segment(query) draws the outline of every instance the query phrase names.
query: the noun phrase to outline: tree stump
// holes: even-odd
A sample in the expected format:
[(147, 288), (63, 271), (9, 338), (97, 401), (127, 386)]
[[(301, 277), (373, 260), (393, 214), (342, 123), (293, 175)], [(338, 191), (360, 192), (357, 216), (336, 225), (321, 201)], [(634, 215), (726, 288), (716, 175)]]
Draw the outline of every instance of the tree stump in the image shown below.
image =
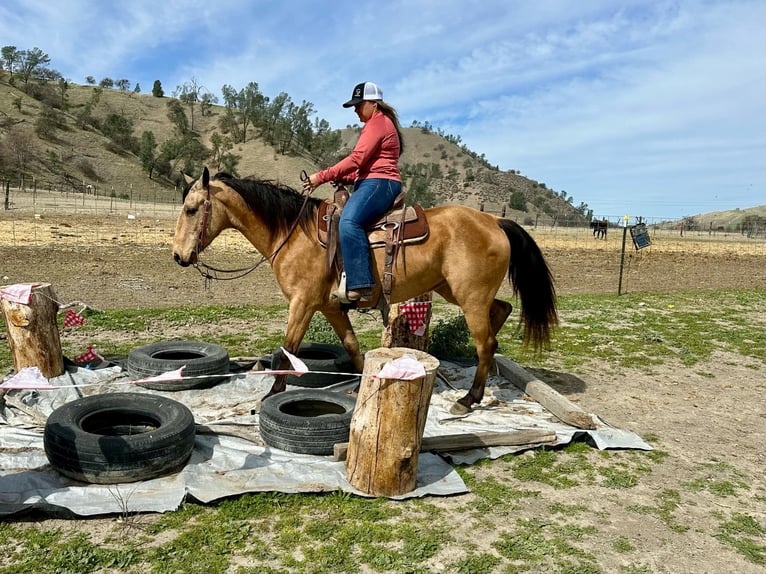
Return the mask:
[[(349, 483), (362, 492), (376, 496), (394, 496), (410, 492), (416, 488), (418, 459), (432, 391), (439, 364), (438, 360), (424, 352), (407, 348), (377, 348), (366, 353), (362, 379), (356, 406), (351, 422), (346, 465), (346, 473)], [(406, 355), (411, 353), (425, 367), (426, 377), (414, 380), (380, 379), (374, 377), (386, 363)]]
[[(407, 320), (400, 310), (400, 304), (393, 304), (390, 307), (388, 324), (383, 331), (381, 337), (381, 347), (405, 347), (419, 350), (425, 352), (428, 350), (429, 338), (428, 330), (432, 311), (430, 303), (426, 311), (424, 332), (421, 336), (413, 333)], [(412, 302), (431, 302), (432, 298), (431, 292), (413, 298)]]
[(11, 301), (0, 297), (0, 310), (5, 321), (10, 349), (13, 359), (14, 367), (17, 372), (26, 367), (37, 366), (45, 377), (50, 378), (64, 374), (64, 364), (57, 323), (58, 301), (50, 283), (37, 283), (32, 285), (32, 296), (28, 305)]

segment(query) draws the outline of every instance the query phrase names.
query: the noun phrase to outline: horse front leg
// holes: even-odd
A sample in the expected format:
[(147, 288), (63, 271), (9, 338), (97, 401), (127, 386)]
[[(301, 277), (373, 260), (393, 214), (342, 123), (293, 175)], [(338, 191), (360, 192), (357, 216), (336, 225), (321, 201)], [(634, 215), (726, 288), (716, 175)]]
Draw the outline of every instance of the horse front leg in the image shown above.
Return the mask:
[[(287, 327), (285, 336), (282, 347), (291, 354), (297, 354), (299, 347), (308, 328), (312, 317), (315, 311), (315, 307), (307, 305), (304, 301), (294, 299), (290, 301), (289, 309)], [(286, 388), (286, 374), (275, 375), (275, 380), (270, 390), (263, 398), (265, 399), (271, 396), (284, 391)], [(275, 353), (279, 358), (279, 362), (278, 366), (272, 365), (272, 367), (281, 370), (287, 370), (291, 365), (287, 356), (281, 352)]]
[(358, 372), (363, 372), (363, 358), (357, 338), (347, 312), (341, 311), (339, 306), (335, 305), (325, 307), (321, 311), (327, 320), (340, 340), (342, 345), (348, 354), (355, 366)]

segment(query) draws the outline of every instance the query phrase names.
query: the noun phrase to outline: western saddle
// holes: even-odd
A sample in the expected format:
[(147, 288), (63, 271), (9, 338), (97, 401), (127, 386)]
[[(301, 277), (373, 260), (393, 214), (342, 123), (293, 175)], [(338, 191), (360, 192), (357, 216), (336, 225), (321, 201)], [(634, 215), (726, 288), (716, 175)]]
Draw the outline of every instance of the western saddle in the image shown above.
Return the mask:
[[(371, 249), (385, 248), (385, 262), (382, 280), (382, 293), (385, 298), (385, 317), (394, 281), (393, 268), (400, 249), (405, 244), (423, 242), (428, 236), (429, 230), (424, 210), (420, 205), (406, 206), (404, 202), (406, 192), (402, 191), (394, 202), (391, 209), (378, 220), (366, 229)], [(343, 277), (343, 259), (339, 242), (339, 221), (342, 210), (349, 197), (348, 192), (343, 185), (333, 184), (335, 188), (333, 201), (325, 200), (320, 205), (317, 215), (318, 240), (327, 251), (327, 268), (335, 267), (339, 278)], [(347, 302), (341, 299), (341, 303)], [(338, 282), (344, 284), (342, 280)]]

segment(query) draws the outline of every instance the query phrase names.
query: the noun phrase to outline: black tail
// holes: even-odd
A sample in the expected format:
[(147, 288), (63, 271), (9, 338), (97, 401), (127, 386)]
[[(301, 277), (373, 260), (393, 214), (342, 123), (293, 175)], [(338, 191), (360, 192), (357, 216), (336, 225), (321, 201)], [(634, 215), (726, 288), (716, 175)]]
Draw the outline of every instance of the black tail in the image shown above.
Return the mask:
[(510, 220), (502, 219), (497, 222), (508, 238), (511, 250), (508, 277), (515, 295), (519, 295), (521, 302), (521, 321), (523, 325), (523, 339), (525, 343), (532, 343), (536, 350), (548, 345), (554, 328), (558, 323), (556, 296), (553, 277), (542, 253), (532, 237), (520, 225)]

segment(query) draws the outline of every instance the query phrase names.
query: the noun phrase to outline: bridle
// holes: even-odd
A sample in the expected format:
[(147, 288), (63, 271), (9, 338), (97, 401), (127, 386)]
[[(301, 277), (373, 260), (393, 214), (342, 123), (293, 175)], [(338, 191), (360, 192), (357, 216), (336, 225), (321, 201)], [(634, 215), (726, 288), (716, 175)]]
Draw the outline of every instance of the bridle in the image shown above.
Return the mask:
[[(292, 224), (284, 238), (269, 256), (262, 256), (253, 266), (235, 269), (221, 269), (213, 267), (201, 261), (200, 256), (207, 239), (207, 230), (212, 203), (211, 198), (210, 185), (208, 184), (206, 191), (207, 195), (203, 205), (203, 210), (200, 230), (197, 243), (195, 248), (196, 260), (193, 266), (205, 279), (206, 288), (212, 280), (233, 280), (241, 278), (256, 270), (262, 264), (267, 261), (273, 263), (277, 255), (285, 245), (295, 230), (308, 203), (309, 198), (313, 190), (309, 190), (305, 195), (303, 203), (295, 220)], [(302, 182), (308, 179), (307, 171), (302, 170), (300, 178)]]

